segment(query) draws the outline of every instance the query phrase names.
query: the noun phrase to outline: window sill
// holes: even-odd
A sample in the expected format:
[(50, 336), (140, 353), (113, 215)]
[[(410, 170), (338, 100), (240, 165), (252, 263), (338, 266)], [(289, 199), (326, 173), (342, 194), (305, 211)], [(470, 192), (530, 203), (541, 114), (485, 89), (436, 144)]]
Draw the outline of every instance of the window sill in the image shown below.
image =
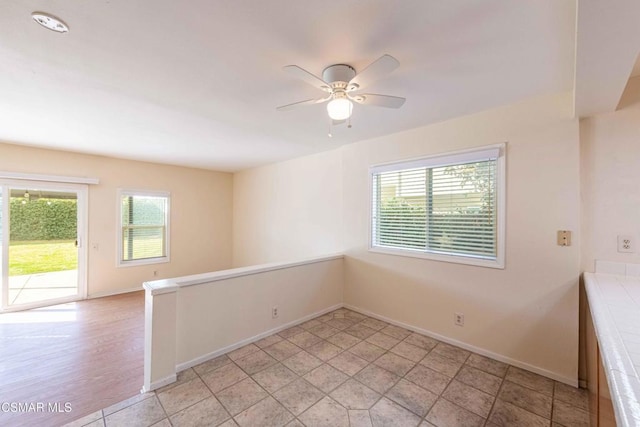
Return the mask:
[(368, 252), (390, 255), (425, 259), (444, 262), (490, 268), (499, 269), (503, 269), (505, 268), (503, 259), (492, 260), (479, 258), (459, 256), (417, 251), (379, 247), (370, 247)]
[(135, 260), (127, 261), (117, 261), (117, 267), (131, 267), (148, 265), (165, 263), (169, 263), (170, 261), (169, 257), (160, 257), (154, 258)]

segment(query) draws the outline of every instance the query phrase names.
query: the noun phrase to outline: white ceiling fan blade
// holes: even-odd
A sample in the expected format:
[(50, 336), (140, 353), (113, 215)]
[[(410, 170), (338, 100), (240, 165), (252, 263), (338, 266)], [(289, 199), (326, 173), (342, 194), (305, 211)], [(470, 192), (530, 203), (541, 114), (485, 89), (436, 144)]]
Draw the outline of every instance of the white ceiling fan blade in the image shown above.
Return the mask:
[(332, 96), (329, 96), (325, 97), (306, 100), (293, 103), (277, 107), (276, 109), (280, 111), (287, 111), (295, 108), (301, 106), (311, 105), (320, 103), (328, 101), (331, 97)]
[(290, 65), (283, 67), (283, 70), (295, 77), (323, 91), (330, 92), (331, 90), (330, 86), (324, 81), (318, 77), (303, 69), (295, 65)]
[(360, 104), (365, 105), (370, 105), (383, 107), (390, 108), (400, 108), (404, 103), (406, 99), (401, 97), (373, 94), (358, 94), (349, 96), (350, 99)]
[(395, 70), (399, 66), (399, 62), (393, 57), (387, 54), (386, 54), (381, 57), (369, 65), (352, 79), (347, 86), (348, 90), (354, 90), (361, 89), (373, 82), (385, 76)]

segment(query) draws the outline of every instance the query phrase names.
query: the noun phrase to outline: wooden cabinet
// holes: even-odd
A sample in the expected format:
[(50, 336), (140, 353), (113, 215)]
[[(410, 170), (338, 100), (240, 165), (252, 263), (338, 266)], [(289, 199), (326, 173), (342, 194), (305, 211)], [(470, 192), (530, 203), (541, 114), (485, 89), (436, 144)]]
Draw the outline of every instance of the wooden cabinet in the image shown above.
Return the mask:
[(615, 416), (606, 377), (603, 367), (597, 339), (590, 310), (587, 301), (586, 320), (586, 350), (587, 380), (588, 384), (591, 426), (606, 427), (616, 426)]

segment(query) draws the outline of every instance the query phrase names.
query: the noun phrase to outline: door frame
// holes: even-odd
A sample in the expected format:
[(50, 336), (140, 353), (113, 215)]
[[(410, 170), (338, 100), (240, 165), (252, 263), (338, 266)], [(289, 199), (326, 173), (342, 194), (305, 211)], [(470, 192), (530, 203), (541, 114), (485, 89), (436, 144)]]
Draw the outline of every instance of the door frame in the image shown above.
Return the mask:
[[(8, 179), (0, 178), (0, 194), (2, 198), (2, 231), (3, 237), (0, 251), (1, 273), (0, 312), (10, 312), (81, 300), (87, 298), (88, 224), (88, 184), (69, 183), (53, 181), (21, 179)], [(78, 250), (78, 293), (68, 297), (49, 299), (40, 302), (10, 306), (8, 302), (9, 278), (8, 266), (9, 256), (9, 218), (10, 194), (9, 189), (18, 187), (40, 188), (50, 190), (75, 192), (77, 196), (77, 228)]]

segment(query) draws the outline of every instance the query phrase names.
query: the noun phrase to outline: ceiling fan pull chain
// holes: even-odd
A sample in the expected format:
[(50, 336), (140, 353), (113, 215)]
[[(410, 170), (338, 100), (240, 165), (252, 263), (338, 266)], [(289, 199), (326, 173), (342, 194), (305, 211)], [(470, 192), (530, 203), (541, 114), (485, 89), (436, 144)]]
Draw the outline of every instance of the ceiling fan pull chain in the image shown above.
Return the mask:
[(328, 137), (331, 138), (332, 138), (333, 134), (332, 136), (332, 124), (333, 120), (329, 118), (328, 122), (329, 128)]

